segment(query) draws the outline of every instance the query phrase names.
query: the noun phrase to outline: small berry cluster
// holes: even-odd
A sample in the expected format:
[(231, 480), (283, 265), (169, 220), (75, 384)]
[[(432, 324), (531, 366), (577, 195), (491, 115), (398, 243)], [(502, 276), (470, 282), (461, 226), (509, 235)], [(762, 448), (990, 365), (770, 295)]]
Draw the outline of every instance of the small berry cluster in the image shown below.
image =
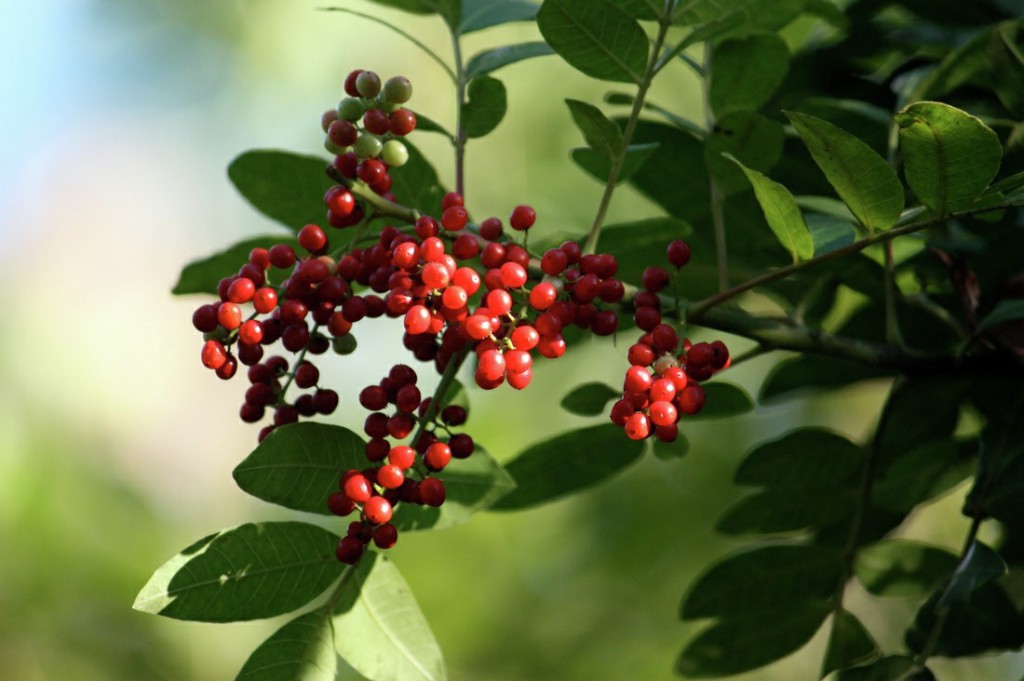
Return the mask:
[[(326, 135), (325, 148), (334, 155), (333, 166), (345, 178), (362, 180), (373, 192), (390, 200), (395, 198), (390, 192), (392, 178), (388, 169), (404, 165), (409, 159), (408, 149), (399, 139), (416, 129), (417, 121), (414, 112), (401, 106), (411, 98), (412, 86), (407, 78), (398, 75), (382, 83), (378, 75), (372, 71), (356, 69), (347, 76), (344, 86), (346, 96), (336, 108), (326, 111), (321, 118), (321, 125)], [(349, 227), (360, 223), (365, 215), (365, 207), (347, 187), (335, 185), (325, 193), (324, 201), (328, 209), (327, 222), (337, 228)]]
[[(623, 428), (630, 439), (641, 440), (653, 435), (663, 442), (671, 442), (677, 439), (680, 416), (697, 414), (704, 406), (705, 392), (700, 383), (731, 364), (728, 349), (722, 341), (692, 343), (687, 339), (682, 340), (682, 353), (676, 356), (681, 342), (675, 328), (662, 322), (658, 292), (668, 286), (671, 276), (664, 268), (651, 266), (645, 269), (642, 275), (644, 289), (634, 296), (634, 319), (638, 327), (645, 332), (629, 349), (627, 355), (630, 366), (625, 375), (622, 398), (614, 403), (610, 415), (612, 422)], [(669, 262), (678, 270), (690, 261), (690, 247), (680, 239), (670, 243), (667, 250)]]
[[(444, 503), (447, 494), (443, 482), (432, 474), (444, 469), (453, 458), (465, 459), (473, 453), (475, 445), (471, 437), (464, 433), (453, 434), (451, 429), (464, 424), (467, 418), (465, 407), (448, 405), (438, 413), (431, 406), (431, 398), (421, 399), (416, 372), (408, 365), (398, 364), (379, 383), (364, 388), (359, 395), (360, 404), (371, 412), (365, 420), (364, 431), (369, 438), (365, 448), (365, 456), (372, 465), (360, 471), (353, 469), (342, 474), (339, 484), (341, 490), (329, 498), (328, 507), (335, 515), (346, 516), (359, 508), (360, 520), (350, 523), (347, 534), (339, 543), (336, 554), (340, 561), (353, 564), (359, 560), (365, 547), (372, 539), (378, 548), (389, 549), (397, 543), (398, 531), (390, 522), (395, 507), (401, 502), (437, 507)], [(411, 436), (418, 422), (421, 428), (412, 445), (398, 444), (389, 440), (402, 441)], [(396, 409), (389, 415), (385, 412), (390, 404)]]

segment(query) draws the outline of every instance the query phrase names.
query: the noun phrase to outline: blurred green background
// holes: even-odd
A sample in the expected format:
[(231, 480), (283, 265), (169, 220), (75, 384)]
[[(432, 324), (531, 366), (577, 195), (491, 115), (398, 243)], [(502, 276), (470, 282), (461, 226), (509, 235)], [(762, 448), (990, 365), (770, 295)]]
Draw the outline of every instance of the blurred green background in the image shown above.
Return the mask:
[[(320, 113), (337, 102), (345, 73), (357, 67), (411, 77), (416, 90), (412, 106), (440, 122), (452, 121), (452, 92), (440, 69), (382, 26), (353, 16), (316, 11), (321, 2), (125, 0), (41, 0), (7, 6), (0, 27), (0, 277), (6, 303), (0, 326), (0, 678), (14, 681), (231, 679), (254, 647), (282, 623), (277, 621), (217, 626), (164, 620), (130, 610), (135, 594), (156, 567), (199, 536), (250, 520), (296, 517), (249, 498), (234, 486), (230, 470), (252, 449), (257, 431), (236, 419), (243, 385), (217, 381), (198, 363), (199, 343), (189, 319), (198, 299), (174, 299), (168, 293), (183, 263), (273, 227), (237, 197), (223, 170), (236, 153), (259, 146), (316, 154), (321, 148)], [(456, 529), (402, 537), (392, 556), (411, 585), (446, 654), (452, 681), (672, 679), (673, 660), (696, 628), (677, 619), (678, 602), (691, 580), (711, 559), (741, 545), (713, 533), (714, 518), (742, 493), (729, 483), (737, 461), (751, 445), (801, 423), (830, 426), (860, 440), (871, 430), (887, 386), (876, 382), (812, 401), (790, 401), (737, 419), (700, 424), (686, 430), (692, 447), (687, 457), (665, 462), (650, 456), (616, 480), (584, 495), (520, 514), (485, 514)], [(510, 114), (494, 135), (469, 147), (467, 196), (476, 215), (506, 215), (516, 203), (531, 202), (540, 216), (537, 229), (580, 234), (589, 225), (601, 188), (570, 163), (567, 151), (581, 142), (569, 124), (563, 98), (597, 100), (606, 89), (549, 58), (511, 66), (498, 74), (509, 86)], [(557, 363), (543, 362), (529, 391), (472, 395), (472, 434), (501, 460), (571, 423), (587, 423), (556, 408), (560, 397), (580, 380), (621, 381), (625, 338), (618, 345), (591, 343)], [(382, 323), (361, 331), (361, 352), (323, 369), (343, 395), (338, 422), (357, 428), (363, 416), (353, 397), (403, 354), (394, 328)], [(967, 526), (957, 515), (960, 489), (901, 532), (956, 548)], [(699, 120), (700, 90), (681, 66), (662, 77), (651, 98)], [(1021, 655), (1006, 655), (969, 666), (938, 661), (942, 679), (1010, 678), (1024, 669)], [(893, 649), (913, 607), (899, 602), (861, 608), (886, 649)], [(812, 678), (824, 643), (820, 632), (809, 649), (745, 679)], [(345, 6), (380, 13), (444, 52), (447, 42), (441, 23), (349, 1)], [(471, 35), (466, 53), (497, 44), (538, 38), (535, 27), (521, 24)], [(654, 209), (625, 188), (613, 204), (611, 222), (655, 215)], [(729, 378), (754, 393), (774, 356), (737, 367)], [(416, 136), (450, 185), (450, 151), (439, 136)], [(867, 598), (851, 587), (853, 611)]]

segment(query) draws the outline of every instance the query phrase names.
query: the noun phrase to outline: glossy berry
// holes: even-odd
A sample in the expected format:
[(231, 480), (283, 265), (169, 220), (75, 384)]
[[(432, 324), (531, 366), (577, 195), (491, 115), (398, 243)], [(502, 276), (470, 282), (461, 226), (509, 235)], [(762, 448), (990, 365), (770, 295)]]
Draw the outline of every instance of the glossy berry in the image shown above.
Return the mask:
[(227, 353), (225, 347), (220, 341), (212, 340), (207, 340), (202, 349), (201, 358), (203, 365), (210, 369), (217, 370), (221, 368), (227, 361)]
[(446, 497), (446, 490), (442, 481), (436, 478), (432, 478), (428, 477), (421, 481), (419, 487), (419, 496), (423, 503), (429, 506), (438, 507), (442, 505)]
[(381, 549), (390, 549), (397, 543), (398, 531), (391, 523), (386, 523), (376, 528), (373, 533), (373, 541), (376, 546)]
[(524, 205), (520, 205), (515, 207), (509, 219), (509, 223), (512, 228), (518, 231), (526, 230), (533, 226), (537, 215), (532, 207)]
[(670, 263), (676, 268), (680, 268), (686, 265), (691, 260), (691, 251), (689, 246), (685, 241), (679, 240), (674, 240), (668, 244), (667, 251), (667, 257)]
[(371, 498), (373, 491), (372, 485), (365, 475), (360, 474), (356, 474), (351, 476), (344, 482), (343, 491), (349, 498), (355, 502), (360, 503), (364, 502)]
[(353, 565), (359, 561), (364, 551), (364, 544), (357, 538), (350, 536), (344, 536), (340, 541), (336, 550), (336, 556), (339, 561), (343, 563)]
[(382, 524), (388, 522), (392, 517), (393, 511), (392, 506), (383, 496), (372, 496), (364, 503), (363, 512), (367, 519), (374, 524)]

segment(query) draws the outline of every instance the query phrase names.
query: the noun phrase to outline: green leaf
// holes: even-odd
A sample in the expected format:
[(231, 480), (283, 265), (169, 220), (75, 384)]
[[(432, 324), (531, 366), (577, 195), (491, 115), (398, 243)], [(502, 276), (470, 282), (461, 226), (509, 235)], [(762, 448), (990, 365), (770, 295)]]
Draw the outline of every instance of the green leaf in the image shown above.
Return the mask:
[(733, 535), (778, 533), (812, 528), (819, 529), (827, 527), (846, 517), (852, 517), (856, 507), (858, 496), (855, 489), (819, 489), (815, 487), (799, 493), (789, 490), (772, 490), (747, 496), (728, 508), (715, 525), (715, 529), (725, 534)]
[(602, 229), (596, 248), (597, 252), (616, 254), (619, 264), (617, 276), (626, 281), (640, 281), (643, 269), (653, 262), (664, 262), (666, 245), (673, 239), (684, 239), (692, 234), (693, 228), (687, 221), (669, 217), (661, 217), (609, 225)]
[(545, 0), (537, 16), (538, 26), (547, 43), (570, 65), (589, 76), (610, 81), (641, 83), (648, 59), (648, 38), (642, 27), (626, 12), (609, 0)]
[(794, 262), (811, 259), (814, 252), (813, 239), (793, 196), (784, 186), (770, 179), (758, 171), (747, 168), (736, 157), (725, 155), (739, 166), (753, 186), (758, 201), (764, 213), (766, 220), (782, 246), (792, 255)]
[(857, 579), (870, 594), (883, 597), (924, 598), (944, 583), (957, 564), (957, 557), (948, 550), (913, 541), (898, 539), (885, 539), (860, 549), (856, 555), (853, 570)]
[(896, 225), (905, 204), (902, 184), (887, 162), (864, 142), (827, 121), (797, 112), (785, 113), (806, 145), (814, 160), (838, 194), (857, 218), (871, 233), (878, 230), (886, 230)]
[(765, 33), (727, 40), (713, 47), (711, 62), (712, 75), (709, 87), (709, 102), (717, 118), (734, 111), (755, 111), (768, 102), (774, 92), (784, 78), (789, 66), (789, 53), (785, 41), (776, 35)]
[(272, 235), (267, 235), (242, 241), (224, 250), (207, 257), (192, 261), (184, 267), (172, 291), (176, 295), (181, 295), (197, 293), (216, 294), (219, 281), (223, 278), (237, 273), (240, 268), (247, 263), (250, 251), (256, 247), (269, 248), (278, 243), (285, 243), (298, 249), (298, 242), (295, 238)]
[(565, 100), (573, 119), (589, 146), (602, 155), (612, 159), (617, 158), (623, 151), (623, 138), (622, 133), (618, 125), (606, 117), (600, 109), (588, 103), (571, 99)]
[(446, 501), (440, 508), (411, 504), (400, 504), (396, 507), (392, 523), (401, 531), (425, 529), (440, 529), (465, 523), (475, 513), (488, 508), (515, 488), (515, 481), (493, 458), (487, 451), (477, 444), (473, 453), (469, 458), (462, 460), (453, 459), (444, 470), (434, 475), (444, 482), (446, 490)]
[(676, 672), (688, 678), (703, 678), (729, 676), (760, 667), (787, 656), (807, 643), (818, 630), (830, 611), (827, 605), (816, 603), (793, 609), (763, 613), (756, 616), (739, 616), (721, 620), (704, 630), (689, 643), (677, 660)]
[(939, 607), (967, 601), (972, 593), (983, 585), (1002, 576), (1007, 570), (1006, 564), (1001, 556), (988, 546), (975, 539), (971, 543), (963, 557), (957, 565), (951, 580), (938, 602)]
[(740, 29), (746, 32), (759, 31), (775, 32), (797, 17), (804, 8), (807, 0), (684, 0), (678, 4), (674, 17), (674, 23), (687, 25), (705, 23), (735, 13), (741, 17), (739, 24)]
[[(606, 182), (611, 171), (611, 159), (590, 147), (581, 148), (571, 150), (571, 157), (583, 170), (602, 183)], [(617, 184), (628, 179), (650, 156), (658, 147), (657, 142), (647, 144), (633, 144), (628, 146), (616, 179)]]
[(722, 154), (727, 153), (737, 158), (750, 168), (763, 172), (769, 171), (781, 158), (784, 141), (784, 131), (781, 124), (771, 121), (755, 112), (733, 112), (719, 119), (705, 142), (705, 161), (709, 170), (715, 178), (717, 186), (722, 193), (727, 195), (746, 189), (748, 184), (740, 169), (726, 159)]
[(833, 681), (892, 681), (897, 678), (903, 681), (934, 681), (935, 677), (927, 668), (910, 676), (904, 676), (914, 665), (913, 657), (901, 655), (895, 655), (882, 658), (868, 665), (840, 670)]
[(578, 386), (563, 397), (561, 404), (562, 408), (571, 413), (584, 416), (594, 416), (604, 413), (608, 402), (620, 396), (621, 392), (616, 390), (605, 384), (597, 382), (588, 382)]
[[(950, 442), (956, 426), (962, 398), (968, 383), (967, 378), (932, 375), (902, 380), (895, 384), (886, 403), (876, 435), (876, 447), (879, 451), (881, 465), (879, 472), (884, 473), (885, 467), (917, 448), (939, 441)], [(929, 409), (921, 409), (921, 404), (929, 404)]]
[(468, 101), (462, 106), (463, 124), (467, 135), (471, 138), (482, 137), (494, 130), (504, 117), (507, 109), (507, 98), (505, 86), (500, 80), (486, 75), (480, 75), (470, 81), (468, 87)]
[(881, 508), (898, 512), (909, 512), (913, 507), (950, 491), (971, 475), (977, 452), (977, 443), (974, 439), (964, 442), (949, 439), (923, 443), (898, 455), (895, 460), (879, 468), (873, 490), (873, 503)]
[(700, 412), (694, 415), (687, 415), (683, 418), (688, 421), (703, 419), (723, 418), (737, 415), (751, 411), (754, 407), (753, 400), (745, 390), (732, 384), (717, 381), (715, 382), (702, 384), (706, 398), (704, 407)]
[(619, 427), (609, 423), (567, 432), (546, 441), (532, 445), (506, 464), (506, 470), (516, 482), (517, 488), (492, 506), (492, 510), (514, 510), (536, 506), (591, 487), (621, 471), (638, 460), (644, 449), (643, 442), (628, 439)]
[(544, 42), (537, 41), (523, 43), (484, 50), (474, 55), (467, 63), (465, 71), (466, 78), (472, 78), (489, 73), (511, 64), (532, 58), (554, 54), (554, 50)]
[(335, 681), (337, 670), (337, 658), (334, 648), (334, 639), (331, 619), (319, 611), (313, 611), (291, 621), (279, 629), (251, 654), (234, 681)]
[(342, 586), (334, 617), (335, 643), (338, 654), (364, 677), (378, 681), (443, 681), (448, 677), (440, 648), (409, 587), (393, 562), (380, 553), (367, 553), (352, 571)]
[[(416, 128), (416, 132), (435, 132), (443, 135), (449, 138), (453, 138), (453, 136), (448, 130), (438, 123), (416, 110), (415, 112), (417, 123)], [(408, 147), (408, 141), (403, 139), (403, 144)]]
[(242, 490), (260, 499), (292, 509), (330, 516), (327, 506), (328, 496), (337, 491), (341, 474), (348, 469), (365, 467), (365, 441), (355, 433), (343, 427), (313, 422), (302, 422), (277, 428), (266, 438), (233, 471), (234, 480)]
[(857, 235), (854, 226), (848, 221), (825, 215), (812, 213), (805, 216), (805, 221), (811, 234), (814, 247), (814, 255), (818, 256), (848, 245), (855, 241)]
[(511, 22), (530, 21), (534, 19), (539, 8), (537, 4), (526, 0), (461, 0), (461, 19), (458, 26), (459, 32), (464, 34)]
[(838, 614), (838, 622), (834, 614), (822, 675), (826, 675), (834, 670), (865, 662), (877, 657), (880, 651), (878, 646), (868, 631), (856, 616), (845, 610), (841, 610)]
[(887, 370), (840, 358), (807, 355), (785, 360), (779, 363), (770, 371), (761, 388), (759, 398), (762, 402), (783, 396), (792, 397), (805, 394), (809, 391), (824, 390), (842, 387), (862, 381), (890, 376), (892, 372)]
[(695, 172), (694, 168), (700, 168), (704, 157), (704, 145), (690, 134), (673, 126), (641, 120), (637, 125), (633, 140), (637, 143), (658, 143), (659, 147), (643, 165), (630, 177), (630, 183), (636, 190), (662, 207), (668, 215), (675, 216), (687, 215), (690, 220), (698, 220), (709, 196), (708, 174), (704, 172)]
[(306, 224), (319, 224), (325, 220), (326, 211), (323, 201), (324, 193), (335, 183), (324, 174), (329, 162), (320, 158), (270, 150), (252, 150), (244, 153), (234, 159), (228, 167), (228, 176), (238, 190), (257, 210), (296, 232)]
[[(938, 638), (932, 651), (934, 655), (952, 657), (972, 656), (991, 651), (1018, 650), (1024, 643), (1024, 621), (1014, 604), (998, 582), (989, 582), (974, 591), (967, 602), (957, 602), (950, 605)], [(906, 634), (906, 644), (912, 652), (921, 652), (935, 625), (935, 598), (931, 598), (919, 611), (912, 627)]]
[(993, 327), (1006, 322), (1017, 320), (1024, 318), (1024, 300), (1018, 299), (1003, 299), (978, 324), (976, 333), (980, 333)]
[(802, 195), (793, 196), (799, 206), (805, 210), (831, 217), (854, 224), (858, 221), (846, 204), (839, 200), (824, 196)]
[(409, 159), (404, 165), (390, 172), (393, 179), (391, 190), (399, 203), (414, 208), (427, 215), (441, 215), (441, 200), (447, 191), (441, 184), (436, 171), (419, 150), (407, 140), (403, 139), (403, 144), (409, 152)]
[(218, 533), (199, 548), (191, 547), (160, 567), (140, 592), (133, 606), (136, 610), (184, 620), (219, 622), (261, 619), (287, 613), (301, 607), (323, 592), (341, 573), (343, 565), (334, 556), (339, 537), (317, 526), (298, 522), (270, 522), (244, 525)]
[(865, 457), (863, 449), (841, 435), (820, 428), (799, 428), (773, 440), (759, 444), (741, 463), (735, 475), (735, 484), (761, 486), (791, 493), (803, 490), (811, 493), (816, 489), (843, 486), (856, 486)]
[(993, 74), (991, 85), (1002, 103), (1017, 119), (1024, 114), (1024, 55), (1017, 41), (1017, 35), (1020, 25), (1019, 21), (1003, 23), (994, 29), (988, 48)]
[(750, 615), (771, 613), (780, 610), (792, 610), (827, 600), (832, 594), (843, 569), (843, 560), (840, 552), (826, 547), (809, 545), (771, 545), (729, 556), (714, 564), (692, 584), (683, 602), (680, 613), (681, 619), (688, 620), (709, 617), (728, 617), (738, 612)]
[(918, 200), (940, 216), (969, 207), (975, 198), (982, 193), (999, 170), (1002, 154), (1002, 147), (996, 134), (977, 118), (946, 104), (935, 102), (918, 102), (905, 108), (896, 116), (907, 181)]

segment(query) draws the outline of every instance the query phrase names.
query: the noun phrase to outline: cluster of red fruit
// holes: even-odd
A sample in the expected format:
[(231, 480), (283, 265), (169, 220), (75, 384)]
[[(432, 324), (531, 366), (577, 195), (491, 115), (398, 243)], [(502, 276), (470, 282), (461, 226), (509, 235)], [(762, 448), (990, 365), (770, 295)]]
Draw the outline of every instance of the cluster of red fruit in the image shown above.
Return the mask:
[[(404, 165), (409, 159), (408, 150), (400, 139), (414, 130), (418, 124), (414, 112), (401, 106), (412, 96), (412, 86), (406, 77), (396, 76), (383, 83), (375, 72), (356, 69), (348, 75), (344, 84), (345, 97), (336, 108), (329, 109), (321, 116), (321, 125), (326, 135), (325, 148), (334, 155), (333, 166), (343, 177), (361, 180), (374, 192), (390, 200), (395, 198), (390, 192), (392, 178), (388, 169)], [(365, 207), (347, 187), (335, 186), (327, 192), (324, 199), (328, 208), (327, 221), (333, 227), (342, 228), (360, 224), (365, 214)]]
[[(630, 366), (625, 375), (622, 398), (614, 403), (610, 415), (612, 422), (624, 428), (628, 438), (642, 440), (653, 434), (664, 443), (677, 439), (680, 416), (697, 414), (704, 407), (705, 391), (699, 382), (708, 379), (716, 372), (729, 366), (730, 360), (728, 349), (722, 341), (691, 343), (687, 338), (682, 341), (682, 354), (675, 355), (681, 342), (673, 326), (662, 323), (658, 293), (668, 285), (672, 277), (666, 269), (652, 266), (645, 269), (642, 275), (644, 289), (633, 297), (635, 324), (645, 332), (629, 349), (627, 355)], [(670, 263), (678, 270), (690, 262), (690, 249), (684, 241), (677, 240), (668, 244), (667, 255)]]
[[(410, 225), (383, 227), (368, 244), (360, 231), (346, 246), (331, 248), (326, 232), (309, 223), (298, 232), (299, 253), (287, 243), (253, 250), (239, 272), (220, 281), (218, 302), (199, 307), (192, 324), (205, 335), (201, 361), (225, 380), (234, 376), (240, 363), (248, 366), (249, 384), (239, 416), (248, 423), (260, 422), (272, 409), (273, 421), (259, 432), (261, 442), (276, 427), (337, 409), (339, 393), (320, 386), (320, 373), (311, 358), (332, 348), (342, 355), (356, 350), (352, 329), (361, 319), (385, 316), (404, 319), (404, 344), (418, 361), (433, 363), (438, 374), (473, 353), (477, 357), (475, 383), (488, 391), (504, 383), (521, 390), (531, 382), (534, 353), (556, 359), (567, 350), (563, 330), (573, 325), (604, 337), (618, 330), (616, 310), (626, 294), (625, 285), (615, 277), (619, 264), (611, 254), (583, 254), (578, 243), (570, 240), (537, 256), (505, 236), (502, 221), (493, 216), (473, 225), (460, 194), (448, 193), (442, 200), (440, 217), (420, 216)], [(337, 549), (339, 561), (355, 563), (371, 540), (381, 549), (395, 545), (398, 533), (390, 519), (399, 502), (441, 506), (447, 493), (437, 474), (454, 458), (467, 458), (475, 449), (471, 436), (450, 430), (466, 422), (465, 409), (423, 398), (414, 369), (399, 363), (377, 384), (364, 388), (358, 402), (371, 413), (365, 420), (367, 469), (341, 472), (340, 491), (330, 497), (329, 511), (341, 516), (360, 511)], [(336, 228), (367, 224), (379, 215), (356, 201), (352, 189), (365, 196), (368, 189), (391, 200), (388, 168), (404, 164), (408, 151), (397, 138), (415, 128), (415, 115), (400, 106), (412, 93), (407, 80), (396, 76), (383, 85), (372, 71), (353, 71), (345, 82), (346, 100), (322, 118), (339, 184), (326, 192), (327, 222)], [(611, 415), (635, 439), (654, 433), (665, 440), (674, 438), (678, 413), (695, 413), (704, 401), (699, 382), (726, 365), (729, 355), (722, 344), (696, 344), (676, 358), (678, 340), (674, 328), (661, 323), (659, 292), (670, 279), (666, 270), (650, 267), (643, 275), (644, 289), (633, 298), (636, 324), (647, 333), (630, 351), (631, 368), (623, 395)], [(507, 219), (512, 230), (525, 234), (536, 222), (534, 209), (520, 204)], [(669, 260), (679, 268), (690, 258), (683, 241), (669, 245)], [(264, 348), (278, 342), (296, 357), (290, 362), (279, 354), (263, 360)], [(291, 386), (311, 391), (289, 399)]]
[[(335, 515), (346, 516), (358, 508), (361, 512), (360, 520), (350, 523), (347, 534), (339, 543), (336, 554), (340, 561), (354, 565), (359, 559), (371, 539), (379, 549), (389, 549), (397, 543), (398, 531), (390, 521), (398, 502), (440, 507), (446, 498), (445, 484), (433, 474), (444, 469), (453, 458), (465, 459), (473, 453), (475, 445), (468, 433), (453, 433), (451, 429), (464, 424), (468, 416), (464, 407), (449, 404), (439, 411), (432, 407), (432, 398), (421, 399), (415, 371), (407, 365), (397, 364), (378, 384), (367, 386), (359, 395), (360, 404), (371, 412), (365, 420), (364, 431), (369, 439), (365, 447), (365, 456), (372, 465), (360, 471), (353, 469), (343, 472), (339, 482), (340, 490), (329, 498), (328, 507)], [(411, 446), (396, 443), (411, 437), (418, 424), (420, 429)], [(389, 405), (395, 406), (392, 414), (385, 413)]]

